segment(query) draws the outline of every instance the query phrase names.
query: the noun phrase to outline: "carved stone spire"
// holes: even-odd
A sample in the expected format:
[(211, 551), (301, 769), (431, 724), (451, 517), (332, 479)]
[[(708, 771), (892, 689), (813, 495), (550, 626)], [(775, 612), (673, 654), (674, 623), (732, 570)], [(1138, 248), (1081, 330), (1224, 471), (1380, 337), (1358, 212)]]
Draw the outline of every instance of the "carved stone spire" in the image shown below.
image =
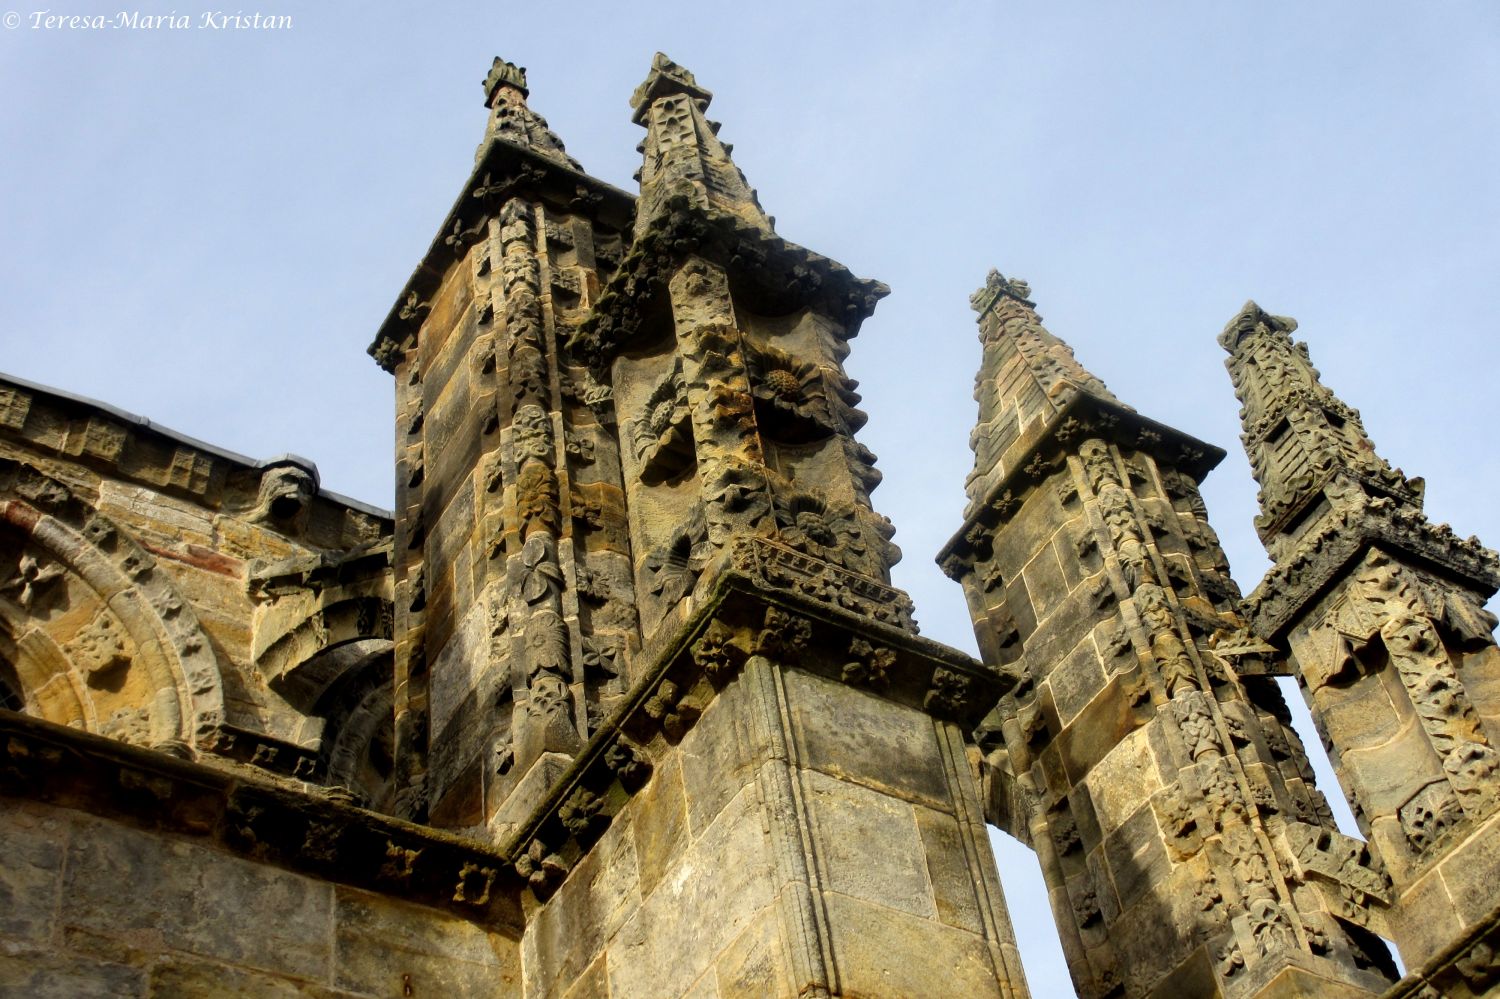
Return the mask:
[(1331, 509), (1344, 507), (1359, 494), (1384, 497), (1415, 512), (1421, 511), (1423, 480), (1410, 479), (1378, 456), (1356, 412), (1320, 383), (1319, 374), (1310, 361), (1305, 343), (1295, 343), (1290, 335), (1298, 326), (1293, 319), (1268, 314), (1252, 301), (1225, 328), (1218, 341), (1231, 355), (1227, 362), (1237, 397), (1241, 400), (1242, 439), (1261, 490), (1259, 497), (1262, 513), (1255, 526), (1275, 558), (1278, 546), (1306, 532), (1321, 516), (1302, 516), (1323, 497)]
[(692, 74), (658, 52), (646, 79), (632, 95), (633, 121), (647, 128), (647, 136), (639, 148), (644, 154), (643, 166), (636, 178), (642, 186), (636, 222), (636, 235), (644, 231), (667, 202), (680, 197), (699, 208), (732, 216), (769, 232), (774, 222), (762, 211), (755, 192), (730, 157), (732, 146), (718, 140), (719, 124), (704, 117), (713, 94), (698, 85)]
[(984, 661), (1013, 684), (978, 731), (989, 819), (1036, 848), (1071, 971), (1080, 995), (1356, 996), (1383, 990), (1394, 969), (1366, 970), (1379, 960), (1366, 928), (1343, 926), (1344, 890), (1380, 894), (1384, 877), (1364, 862), (1360, 843), (1339, 836), (1292, 730), (1272, 675), (1286, 668), (1252, 639), (1233, 610), (1239, 597), (1197, 486), (1222, 453), (1126, 408), (1042, 326), (1025, 284), (994, 272), (974, 297), (985, 358), (975, 387), (980, 410), (966, 521), (938, 558), (944, 570), (963, 585)]
[(1008, 279), (992, 268), (983, 287), (969, 298), (971, 306), (979, 315), (979, 337), (984, 347), (984, 357), (973, 393), (980, 406), (979, 418), (970, 440), (976, 456), (975, 468), (965, 483), (971, 506), (979, 502), (994, 482), (1013, 471), (1017, 457), (1031, 455), (1032, 436), (1083, 394), (1127, 410), (1100, 380), (1079, 364), (1069, 346), (1046, 329), (1030, 298), (1030, 287), (1024, 280)]
[(476, 152), (476, 161), (483, 158), (484, 152), (493, 141), (501, 141), (520, 146), (546, 158), (581, 172), (581, 165), (566, 153), (562, 140), (551, 130), (545, 119), (528, 107), (526, 100), (529, 93), (526, 81), (526, 70), (496, 57), (483, 84), (490, 114), (485, 135)]
[(1395, 900), (1384, 918), (1408, 967), (1424, 966), (1448, 940), (1470, 931), (1474, 914), (1424, 887), (1442, 881), (1455, 899), (1463, 892), (1492, 893), (1497, 867), (1489, 858), (1500, 835), (1500, 655), (1491, 633), (1496, 621), (1482, 606), (1500, 585), (1500, 562), (1475, 539), (1461, 540), (1445, 525), (1433, 525), (1422, 512), (1421, 479), (1410, 479), (1378, 457), (1355, 412), (1321, 384), (1305, 344), (1292, 342), (1293, 320), (1268, 314), (1249, 302), (1219, 337), (1240, 402), (1246, 449), (1261, 490), (1257, 529), (1276, 563), (1244, 605), (1258, 633), (1291, 653), (1296, 674), (1357, 819), (1394, 883)]

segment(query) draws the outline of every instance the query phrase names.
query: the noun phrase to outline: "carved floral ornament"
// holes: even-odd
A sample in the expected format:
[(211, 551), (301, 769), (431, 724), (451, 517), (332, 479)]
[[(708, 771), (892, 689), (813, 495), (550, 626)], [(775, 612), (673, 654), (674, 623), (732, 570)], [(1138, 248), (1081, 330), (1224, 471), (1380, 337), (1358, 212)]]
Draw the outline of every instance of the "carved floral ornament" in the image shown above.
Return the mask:
[(669, 606), (674, 604), (690, 593), (707, 562), (711, 551), (708, 538), (704, 512), (700, 506), (689, 518), (687, 522), (676, 530), (665, 545), (646, 557), (644, 565), (648, 591)]
[(659, 483), (676, 476), (691, 466), (695, 457), (690, 411), (679, 359), (668, 375), (659, 383), (646, 400), (641, 417), (628, 423), (632, 449), (641, 466), (640, 477), (647, 484)]
[(836, 432), (836, 425), (830, 404), (828, 378), (817, 364), (799, 360), (783, 350), (769, 345), (747, 352), (752, 395), (755, 400), (758, 425), (770, 438), (795, 443), (804, 443), (824, 438)]
[(32, 553), (23, 553), (10, 573), (0, 584), (0, 593), (8, 597), (25, 610), (31, 610), (36, 603), (38, 607), (58, 589), (66, 571), (52, 562), (40, 560)]
[(796, 493), (777, 498), (774, 506), (779, 538), (793, 549), (821, 558), (848, 569), (859, 571), (866, 568), (869, 549), (864, 528), (853, 506), (831, 506), (824, 500), (810, 493)]
[[(770, 514), (771, 506), (764, 466), (733, 460), (725, 460), (717, 465), (709, 479), (707, 514), (711, 524), (719, 528), (719, 534), (723, 535), (742, 525), (753, 531), (759, 529)], [(723, 536), (715, 538), (716, 544), (723, 544)]]

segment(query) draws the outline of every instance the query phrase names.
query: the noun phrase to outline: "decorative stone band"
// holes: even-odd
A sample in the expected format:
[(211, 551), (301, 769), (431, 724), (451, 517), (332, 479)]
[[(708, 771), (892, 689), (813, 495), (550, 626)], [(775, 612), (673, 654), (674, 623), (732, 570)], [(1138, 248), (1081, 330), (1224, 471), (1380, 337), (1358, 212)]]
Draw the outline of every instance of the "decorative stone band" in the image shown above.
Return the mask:
[(870, 623), (863, 609), (850, 610), (794, 590), (767, 589), (766, 582), (732, 562), (720, 572), (696, 613), (662, 643), (642, 654), (648, 666), (616, 712), (602, 724), (542, 802), (501, 850), (516, 859), (516, 871), (544, 901), (649, 777), (653, 765), (692, 727), (721, 689), (734, 680), (745, 664), (758, 656), (776, 666), (790, 666), (867, 689), (880, 696), (955, 723), (967, 737), (1013, 682), (960, 652), (918, 636), (893, 624)]
[(1345, 464), (1323, 461), (1313, 470), (1298, 477), (1297, 481), (1288, 483), (1285, 491), (1271, 496), (1264, 489), (1260, 495), (1263, 512), (1254, 518), (1254, 524), (1261, 537), (1270, 538), (1286, 531), (1309, 514), (1326, 493), (1332, 493), (1331, 485), (1335, 479), (1349, 479), (1361, 483), (1370, 495), (1391, 497), (1419, 511), (1422, 505), (1422, 495), (1400, 471), (1386, 467), (1379, 471), (1357, 470)]
[(225, 715), (222, 681), (213, 647), (193, 611), (172, 582), (169, 574), (156, 569), (156, 558), (127, 534), (121, 527), (75, 495), (67, 486), (25, 463), (0, 458), (0, 495), (17, 497), (0, 500), (0, 528), (18, 532), (59, 565), (78, 577), (120, 616), (138, 648), (156, 649), (156, 654), (138, 657), (152, 680), (155, 707), (148, 737), (152, 743), (175, 746), (210, 742)]
[(511, 858), (481, 844), (357, 808), (299, 784), (278, 782), (196, 764), (6, 711), (0, 711), (0, 795), (33, 799), (146, 828), (187, 836), (249, 859), (452, 912), (485, 925), (518, 931), (522, 925), (519, 882)]
[(677, 262), (689, 254), (697, 254), (733, 269), (744, 290), (771, 311), (785, 311), (810, 303), (847, 324), (844, 339), (850, 339), (890, 289), (881, 282), (858, 278), (842, 265), (736, 218), (703, 213), (682, 197), (673, 197), (634, 243), (599, 298), (592, 313), (569, 338), (568, 349), (600, 375), (614, 355), (636, 336), (653, 297), (666, 294), (666, 285)]
[(319, 758), (318, 751), (259, 733), (226, 724), (218, 727), (207, 746), (200, 747), (218, 756), (255, 766), (273, 773), (304, 780), (313, 780), (318, 767)]
[(1225, 451), (1132, 411), (1120, 404), (1079, 392), (1045, 424), (1024, 434), (1000, 457), (1007, 469), (978, 503), (971, 504), (961, 529), (940, 550), (935, 561), (949, 577), (959, 582), (980, 561), (993, 534), (1020, 506), (1027, 494), (1062, 468), (1065, 458), (1086, 438), (1103, 438), (1126, 448), (1150, 454), (1164, 465), (1178, 469), (1200, 482), (1224, 457)]
[[(264, 459), (256, 459), (214, 446), (109, 404), (0, 373), (0, 434), (39, 452), (54, 454), (64, 461), (78, 461), (130, 483), (189, 496), (208, 507), (222, 509), (242, 501), (232, 483), (245, 480), (246, 472), (260, 477), (263, 483), (279, 471), (294, 469), (301, 473), (308, 490), (306, 501), (323, 506), (318, 519), (361, 522), (367, 531), (390, 531), (391, 512), (321, 488), (315, 462), (290, 454)], [(272, 530), (283, 530), (287, 524), (274, 510), (250, 511), (246, 515)], [(202, 568), (223, 567), (215, 553), (204, 550)]]
[(1486, 598), (1500, 588), (1500, 560), (1474, 538), (1461, 539), (1446, 525), (1435, 525), (1412, 508), (1365, 505), (1361, 510), (1335, 513), (1318, 533), (1301, 541), (1294, 556), (1274, 566), (1242, 604), (1242, 613), (1259, 636), (1275, 643), (1316, 600), (1371, 546), (1380, 546), (1433, 566), (1448, 576), (1454, 576)]
[(397, 298), (367, 351), (386, 372), (393, 373), (403, 353), (410, 348), (433, 297), (456, 254), (461, 255), (481, 230), (480, 223), (494, 213), (505, 200), (519, 194), (568, 209), (601, 216), (621, 229), (627, 228), (634, 211), (635, 197), (594, 178), (501, 138), (491, 143), (475, 167), (426, 253)]
[(731, 554), (731, 563), (736, 570), (767, 589), (797, 594), (860, 615), (865, 615), (883, 624), (916, 632), (911, 598), (902, 591), (763, 538), (740, 538), (735, 541)]

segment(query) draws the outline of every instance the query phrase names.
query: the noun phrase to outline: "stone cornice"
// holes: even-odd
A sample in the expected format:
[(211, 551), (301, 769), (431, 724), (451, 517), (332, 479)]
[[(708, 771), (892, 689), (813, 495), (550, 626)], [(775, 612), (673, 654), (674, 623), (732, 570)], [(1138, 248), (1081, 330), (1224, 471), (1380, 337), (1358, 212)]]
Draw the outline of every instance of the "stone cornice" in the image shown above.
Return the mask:
[(954, 649), (918, 636), (906, 625), (869, 619), (866, 608), (847, 609), (824, 594), (813, 594), (760, 568), (777, 554), (763, 551), (748, 559), (747, 548), (781, 548), (767, 539), (745, 539), (706, 573), (697, 590), (703, 594), (696, 611), (642, 657), (649, 664), (615, 713), (600, 727), (528, 819), (503, 846), (539, 898), (545, 900), (650, 775), (652, 764), (677, 742), (753, 656), (764, 656), (778, 666), (795, 668), (867, 688), (882, 697), (959, 725), (966, 737), (1014, 681)]
[(1066, 453), (1087, 438), (1095, 437), (1115, 442), (1120, 446), (1149, 454), (1162, 464), (1179, 469), (1200, 481), (1226, 456), (1224, 450), (1143, 416), (1124, 405), (1079, 391), (1042, 425), (1030, 427), (1002, 457), (1010, 469), (987, 490), (979, 502), (970, 505), (961, 529), (939, 550), (935, 560), (949, 577), (959, 581), (973, 567), (980, 537), (997, 531), (1029, 492), (1059, 469)]
[(630, 248), (623, 263), (602, 292), (592, 312), (569, 338), (570, 352), (599, 372), (636, 333), (654, 298), (663, 294), (674, 265), (690, 254), (698, 254), (729, 269), (736, 286), (768, 311), (785, 311), (811, 304), (846, 324), (845, 338), (852, 338), (890, 288), (878, 281), (857, 278), (845, 266), (738, 219), (696, 210), (685, 197), (673, 197)]
[(419, 264), (401, 290), (367, 351), (388, 372), (395, 371), (391, 352), (414, 337), (421, 324), (421, 304), (432, 296), (456, 258), (451, 239), (455, 231), (489, 214), (489, 207), (525, 189), (544, 199), (602, 220), (623, 231), (628, 230), (636, 199), (628, 193), (523, 146), (495, 138), (483, 152)]
[(1500, 588), (1500, 560), (1474, 538), (1461, 539), (1446, 525), (1435, 525), (1410, 507), (1369, 505), (1339, 513), (1298, 544), (1294, 554), (1273, 567), (1244, 602), (1242, 612), (1257, 633), (1269, 641), (1278, 641), (1312, 604), (1337, 582), (1347, 567), (1373, 545), (1430, 566), (1486, 598)]
[[(0, 437), (9, 437), (35, 450), (85, 464), (127, 480), (171, 492), (184, 493), (211, 507), (219, 503), (226, 479), (233, 473), (247, 472), (257, 477), (271, 467), (290, 465), (306, 470), (316, 483), (317, 467), (311, 460), (288, 454), (259, 460), (224, 449), (163, 426), (147, 418), (100, 401), (0, 373)], [(165, 446), (185, 455), (174, 462), (180, 471), (177, 480), (148, 475), (159, 463), (122, 460), (136, 441), (156, 447)], [(392, 512), (319, 487), (317, 500), (349, 510), (386, 534), (392, 530)]]
[(1422, 495), (1400, 471), (1388, 467), (1362, 469), (1342, 463), (1325, 463), (1317, 466), (1294, 482), (1285, 484), (1285, 491), (1280, 495), (1268, 497), (1263, 489), (1259, 496), (1262, 512), (1253, 519), (1257, 533), (1267, 544), (1309, 514), (1339, 480), (1351, 480), (1361, 484), (1369, 494), (1389, 496), (1406, 505), (1416, 516), (1420, 516)]
[(0, 795), (36, 800), (152, 830), (184, 836), (245, 858), (454, 913), (487, 926), (518, 931), (522, 924), (519, 884), (508, 856), (486, 845), (361, 809), (312, 790), (307, 785), (191, 762), (0, 709)]

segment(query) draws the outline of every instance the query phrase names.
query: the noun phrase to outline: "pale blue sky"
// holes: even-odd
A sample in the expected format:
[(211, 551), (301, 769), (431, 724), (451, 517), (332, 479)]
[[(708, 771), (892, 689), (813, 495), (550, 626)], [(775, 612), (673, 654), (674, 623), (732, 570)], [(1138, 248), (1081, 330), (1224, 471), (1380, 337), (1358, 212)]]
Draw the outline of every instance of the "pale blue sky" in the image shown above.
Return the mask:
[[(783, 235), (893, 286), (849, 358), (872, 419), (861, 437), (880, 457), (886, 481), (875, 497), (907, 555), (896, 580), (912, 592), (927, 635), (972, 650), (959, 590), (936, 573), (930, 557), (959, 523), (978, 346), (966, 300), (991, 265), (1030, 281), (1046, 321), (1125, 402), (1231, 452), (1205, 489), (1211, 513), (1246, 590), (1266, 565), (1250, 527), (1255, 489), (1238, 446), (1236, 408), (1214, 336), (1247, 297), (1297, 319), (1327, 382), (1359, 409), (1384, 456), (1428, 480), (1432, 516), (1500, 545), (1500, 465), (1492, 458), (1500, 210), (1500, 6), (1486, 2), (1364, 3), (579, 4), (392, 4), (266, 0), (261, 14), (291, 14), (292, 28), (275, 32), (32, 30), (30, 1), (0, 0), (22, 23), (0, 31), (0, 288), (0, 371), (100, 398), (197, 437), (258, 457), (294, 450), (318, 461), (327, 487), (387, 506), (391, 490), (391, 383), (362, 352), (458, 192), (485, 124), (479, 83), (496, 53), (530, 68), (532, 100), (590, 172), (628, 190), (638, 157), (625, 99), (661, 48), (717, 94), (711, 113)], [(1002, 873), (1038, 996), (1069, 992), (1034, 863), (1023, 851), (1002, 849)], [(52, 0), (53, 14), (116, 14), (116, 0)], [(202, 16), (181, 5), (126, 8)]]

